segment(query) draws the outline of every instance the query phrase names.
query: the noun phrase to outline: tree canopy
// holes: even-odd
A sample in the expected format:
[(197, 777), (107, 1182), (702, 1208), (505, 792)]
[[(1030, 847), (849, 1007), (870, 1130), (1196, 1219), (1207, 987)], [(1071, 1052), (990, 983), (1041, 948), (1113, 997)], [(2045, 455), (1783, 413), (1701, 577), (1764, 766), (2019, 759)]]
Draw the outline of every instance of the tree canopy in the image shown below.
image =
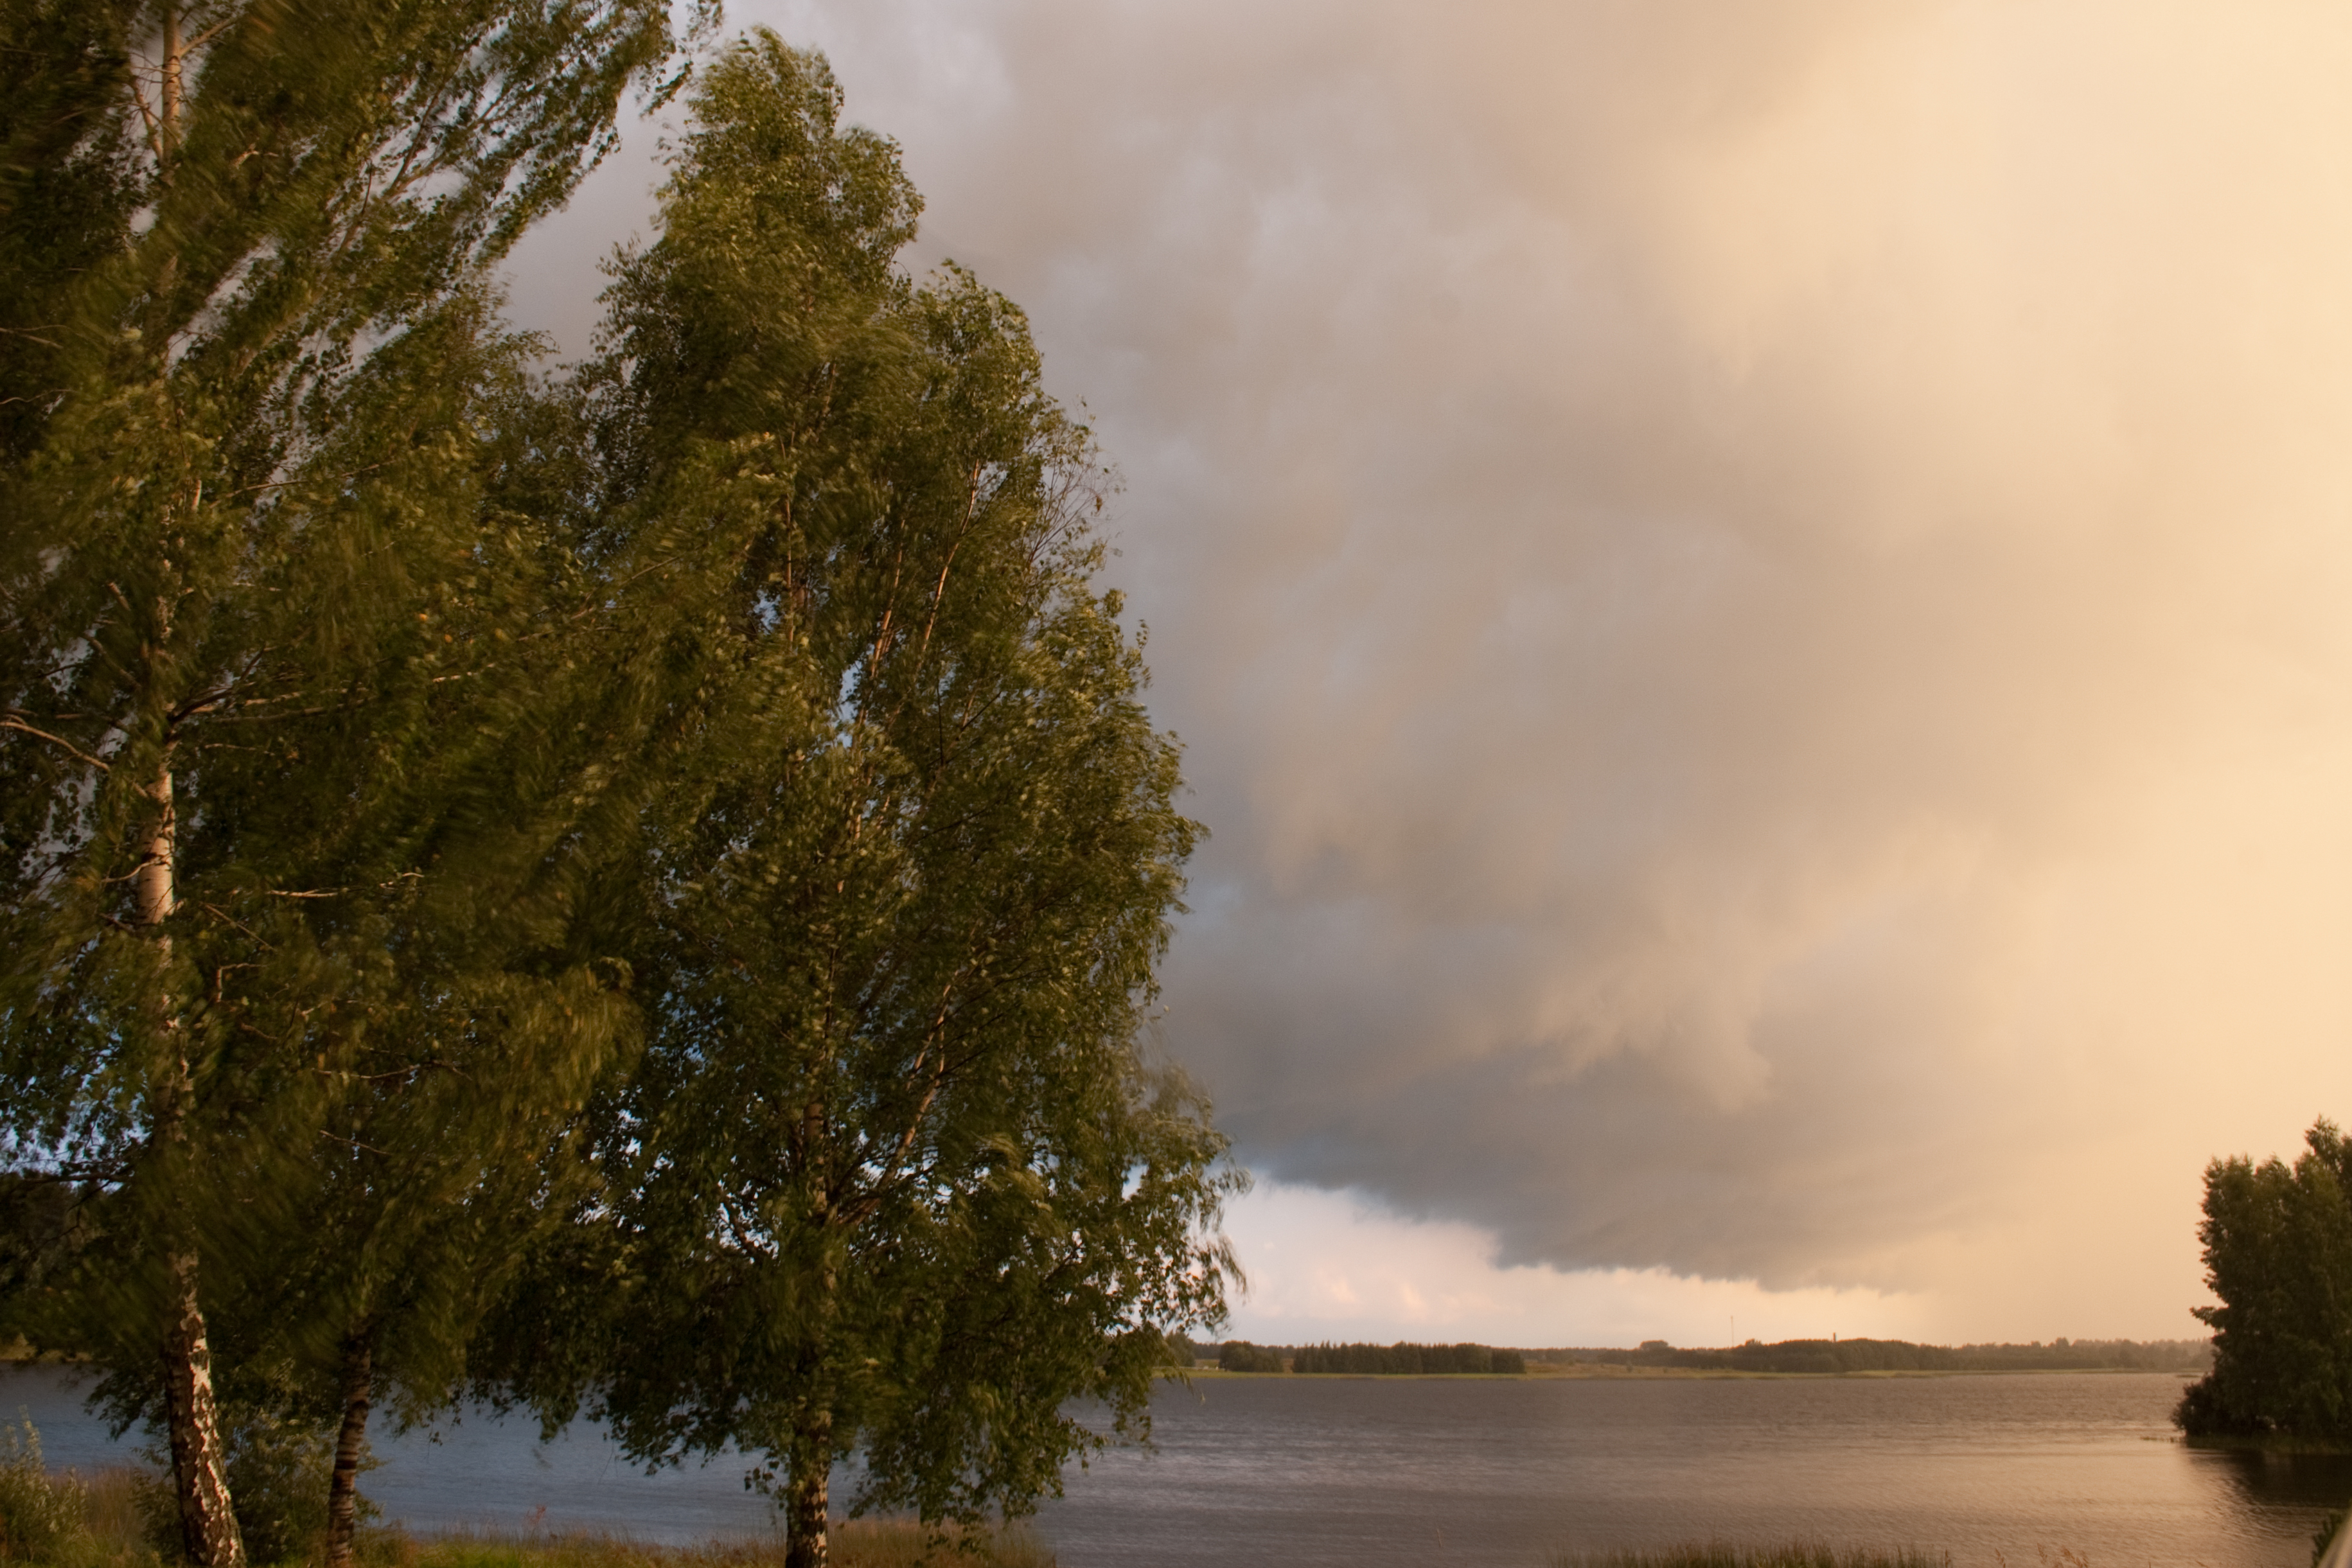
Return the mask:
[(2257, 1165), (2244, 1155), (2213, 1162), (2207, 1169), (2200, 1229), (2209, 1285), (2221, 1303), (2191, 1310), (2213, 1330), (2213, 1369), (2186, 1391), (2175, 1419), (2190, 1437), (2283, 1438), (2337, 1444), (2352, 1442), (2352, 1142), (2324, 1117), (2306, 1133), (2306, 1149), (2291, 1166), (2274, 1157)]
[[(898, 265), (920, 207), (887, 139), (844, 126), (824, 62), (758, 33), (707, 59), (651, 246), (616, 257), (598, 353), (560, 376), (501, 320), (491, 266), (606, 148), (622, 93), (675, 87), (668, 8), (645, 0), (430, 0), (288, 9), (280, 0), (0, 0), (0, 1047), (4, 1326), (98, 1360), (112, 1410), (169, 1437), (188, 1554), (213, 1568), (243, 1555), (227, 1478), (240, 1403), (337, 1435), (328, 1559), (348, 1556), (358, 1455), (372, 1404), (422, 1416), (466, 1385), (560, 1417), (593, 1407), (646, 1460), (740, 1446), (791, 1503), (797, 1563), (822, 1562), (832, 1463), (861, 1456), (859, 1502), (964, 1519), (1052, 1490), (1063, 1460), (1139, 1419), (1168, 1331), (1216, 1322), (1233, 1261), (1213, 1227), (1233, 1174), (1200, 1098), (1139, 1044), (1196, 827), (1177, 810), (1178, 749), (1142, 708), (1145, 670), (1092, 527), (1111, 485), (1087, 433), (1049, 399), (1021, 311), (957, 268), (919, 285)], [(1107, 1431), (1069, 1414), (1073, 1396), (1105, 1402)]]
[[(1332, 1374), (1405, 1375), (1525, 1374), (1525, 1359), (1518, 1352), (1471, 1343), (1423, 1344), (1401, 1342), (1388, 1346), (1368, 1343), (1324, 1343), (1298, 1348), (1292, 1358), (1290, 1370), (1301, 1374)], [(1278, 1357), (1274, 1367), (1265, 1370), (1281, 1370)]]
[(1118, 1428), (1139, 1416), (1163, 1352), (1159, 1331), (1218, 1316), (1230, 1256), (1204, 1234), (1231, 1180), (1211, 1174), (1223, 1145), (1179, 1075), (1146, 1069), (1135, 1043), (1196, 827), (1174, 810), (1178, 754), (1140, 707), (1141, 649), (1120, 631), (1089, 523), (1108, 486), (1086, 434), (1048, 399), (1020, 311), (956, 269), (919, 287), (894, 268), (918, 206), (887, 141), (837, 124), (839, 92), (821, 60), (755, 33), (703, 71), (662, 204), (662, 238), (616, 263), (604, 355), (587, 370), (615, 572), (652, 582), (673, 687), (674, 778), (645, 821), (639, 866), (608, 904), (614, 942), (639, 976), (647, 1027), (643, 1067), (600, 1107), (595, 1302), (562, 1290), (582, 1261), (563, 1254), (545, 1291), (523, 1301), (509, 1377), (558, 1417), (584, 1401), (643, 1458), (743, 1448), (788, 1502), (797, 1562), (821, 1559), (832, 1462), (860, 1454), (859, 1506), (908, 1506), (934, 1520), (1028, 1506), (1098, 1434), (1068, 1411), (1073, 1397), (1104, 1400)]
[[(277, 1249), (262, 1212), (287, 1189), (254, 1169), (275, 1140), (321, 1156), (336, 1134), (299, 1124), (354, 1079), (398, 1074), (361, 1024), (384, 974), (415, 967), (413, 935), (451, 914), (449, 835), (485, 826), (499, 842), (468, 869), (530, 861), (529, 804), (495, 823), (466, 801), (489, 754), (530, 755), (475, 699), (489, 635), (528, 598), (476, 500), (478, 417), (528, 352), (489, 313), (485, 273), (527, 224), (559, 202), (609, 141), (619, 96), (670, 54), (668, 8), (647, 0), (430, 0), (289, 7), (280, 0), (13, 0), (0, 18), (11, 89), (0, 115), (0, 277), (10, 320), (0, 437), (0, 836), (6, 973), (0, 975), (0, 1067), (13, 1084), (5, 1127), (18, 1163), (104, 1195), (108, 1301), (80, 1348), (119, 1370), (108, 1388), (121, 1411), (160, 1416), (174, 1459), (186, 1549), (207, 1565), (243, 1555), (227, 1489), (207, 1326), (205, 1278), (236, 1258), (223, 1224)], [(541, 941), (515, 901), (472, 899), (504, 926), (504, 946), (464, 937), (469, 965), (499, 969)], [(443, 973), (423, 984), (445, 998), (467, 983)]]

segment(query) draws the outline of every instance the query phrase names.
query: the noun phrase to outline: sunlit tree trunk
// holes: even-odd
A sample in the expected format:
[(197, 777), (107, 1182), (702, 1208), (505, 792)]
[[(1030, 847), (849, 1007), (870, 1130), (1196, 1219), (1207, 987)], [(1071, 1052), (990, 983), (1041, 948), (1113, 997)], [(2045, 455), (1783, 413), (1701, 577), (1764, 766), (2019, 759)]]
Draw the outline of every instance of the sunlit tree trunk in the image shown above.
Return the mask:
[(343, 1353), (341, 1396), (342, 1411), (331, 1470), (325, 1555), (326, 1568), (348, 1568), (352, 1561), (356, 1526), (357, 1477), (371, 1405), (373, 1374), (372, 1345), (369, 1336), (358, 1333), (346, 1341)]
[(825, 1568), (828, 1557), (829, 1491), (832, 1437), (832, 1416), (829, 1403), (820, 1396), (811, 1400), (795, 1427), (788, 1489), (788, 1542), (785, 1568)]
[[(837, 1282), (832, 1237), (833, 1210), (824, 1098), (814, 1094), (803, 1109), (801, 1149), (811, 1228), (821, 1249), (814, 1284), (817, 1294), (809, 1339), (803, 1354), (804, 1389), (794, 1425), (787, 1486), (788, 1541), (786, 1568), (826, 1568), (829, 1541), (829, 1489), (833, 1431), (833, 1409), (825, 1367)], [(831, 1066), (829, 1051), (820, 1059), (820, 1073)]]
[[(198, 1568), (234, 1568), (246, 1558), (227, 1480), (225, 1446), (218, 1422), (208, 1339), (199, 1291), (199, 1259), (186, 1223), (175, 1212), (168, 1268), (171, 1293), (163, 1352), (167, 1437), (173, 1462), (184, 1548)], [(176, 998), (170, 992), (171, 936), (164, 923), (176, 906), (176, 812), (168, 735), (161, 766), (147, 789), (154, 810), (152, 833), (133, 883), (139, 925), (154, 934), (161, 1070), (168, 1075), (168, 1112), (157, 1119), (160, 1136), (183, 1145), (171, 1153), (183, 1155), (194, 1089)], [(193, 46), (184, 32), (180, 0), (162, 0), (154, 104), (140, 99), (160, 186), (170, 183), (181, 135), (186, 57)], [(152, 657), (160, 655), (171, 638), (172, 601), (159, 595)], [(177, 256), (167, 257), (164, 277), (176, 272)], [(172, 581), (172, 562), (163, 561), (164, 583)]]
[[(167, 1262), (168, 1299), (161, 1354), (165, 1396), (166, 1437), (173, 1458), (184, 1550), (202, 1568), (235, 1568), (245, 1557), (226, 1479), (225, 1446), (218, 1424), (207, 1333), (199, 1296), (199, 1260), (185, 1222), (175, 1215), (170, 1222), (175, 1234)], [(170, 989), (171, 937), (165, 924), (175, 904), (176, 810), (168, 753), (147, 791), (154, 810), (152, 833), (134, 881), (136, 918), (153, 940), (160, 1071), (165, 1076), (156, 1130), (169, 1155), (184, 1153), (188, 1104), (193, 1090), (176, 1000)], [(168, 616), (168, 606), (159, 605), (159, 617)], [(159, 643), (169, 626), (158, 625)]]
[(205, 1326), (197, 1296), (195, 1255), (183, 1250), (170, 1260), (171, 1316), (163, 1348), (168, 1438), (175, 1473), (183, 1541), (187, 1555), (203, 1568), (232, 1568), (244, 1561), (243, 1546), (227, 1485), (223, 1439), (218, 1426)]

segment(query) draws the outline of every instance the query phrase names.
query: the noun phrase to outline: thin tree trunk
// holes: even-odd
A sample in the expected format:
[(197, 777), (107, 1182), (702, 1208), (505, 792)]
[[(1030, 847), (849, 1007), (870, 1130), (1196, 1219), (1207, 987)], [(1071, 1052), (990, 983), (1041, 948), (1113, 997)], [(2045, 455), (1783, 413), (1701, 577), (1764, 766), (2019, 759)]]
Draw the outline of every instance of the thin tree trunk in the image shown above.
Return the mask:
[[(144, 790), (155, 807), (155, 821), (144, 855), (134, 874), (136, 920), (142, 928), (155, 932), (159, 976), (167, 969), (172, 939), (161, 927), (175, 907), (176, 813), (173, 777), (167, 764)], [(161, 993), (164, 979), (159, 986), (161, 1028), (168, 1034), (176, 1035), (178, 1023), (169, 995)]]
[[(161, 1352), (165, 1394), (166, 1437), (173, 1458), (184, 1549), (198, 1568), (238, 1568), (244, 1562), (243, 1545), (230, 1495), (210, 1364), (208, 1336), (198, 1292), (198, 1255), (176, 1217), (170, 1224), (176, 1234), (168, 1260), (170, 1291)], [(167, 765), (147, 788), (157, 814), (146, 853), (134, 876), (134, 896), (138, 924), (155, 933), (156, 1011), (162, 1071), (166, 1076), (156, 1134), (166, 1147), (184, 1144), (187, 1105), (194, 1092), (174, 1000), (170, 991), (171, 937), (163, 927), (175, 904), (176, 823), (173, 777)]]
[(788, 1538), (785, 1568), (827, 1568), (830, 1468), (832, 1457), (833, 1415), (825, 1366), (837, 1281), (831, 1230), (834, 1218), (824, 1099), (813, 1095), (803, 1109), (800, 1152), (813, 1228), (818, 1239), (815, 1284), (818, 1293), (813, 1333), (802, 1354), (805, 1396), (795, 1421), (787, 1486)]
[(328, 1524), (324, 1555), (325, 1568), (350, 1568), (356, 1527), (357, 1479), (372, 1393), (372, 1340), (362, 1333), (346, 1340), (342, 1358), (342, 1415), (334, 1455), (329, 1498)]
[[(242, 1568), (246, 1555), (228, 1486), (198, 1281), (199, 1257), (180, 1207), (184, 1198), (167, 1195), (170, 1294), (162, 1349), (167, 1442), (173, 1458), (184, 1551), (198, 1568)], [(165, 1149), (165, 1180), (187, 1138), (185, 1121), (194, 1092), (180, 1019), (171, 989), (172, 939), (165, 923), (176, 905), (176, 810), (168, 736), (162, 763), (146, 790), (154, 808), (153, 829), (132, 883), (137, 924), (152, 934), (156, 975), (155, 1013), (163, 1092), (156, 1095), (155, 1139)], [(152, 110), (140, 99), (141, 112), (147, 117), (159, 182), (171, 179), (184, 108), (184, 72), (189, 44), (183, 37), (180, 0), (164, 0), (160, 9), (163, 33), (157, 99)], [(169, 558), (162, 560), (152, 641), (146, 649), (150, 678), (170, 640), (173, 574)], [(163, 277), (168, 279), (176, 265), (176, 255), (167, 258)]]
[(813, 1401), (796, 1424), (788, 1481), (788, 1542), (784, 1568), (826, 1568), (828, 1555), (829, 1479), (832, 1452), (832, 1417), (829, 1406), (820, 1399)]
[(166, 1396), (166, 1427), (176, 1479), (183, 1543), (189, 1558), (202, 1568), (235, 1568), (244, 1561), (243, 1544), (226, 1482), (224, 1446), (218, 1426), (205, 1326), (196, 1293), (196, 1260), (192, 1253), (179, 1252), (169, 1260), (173, 1301), (162, 1354)]

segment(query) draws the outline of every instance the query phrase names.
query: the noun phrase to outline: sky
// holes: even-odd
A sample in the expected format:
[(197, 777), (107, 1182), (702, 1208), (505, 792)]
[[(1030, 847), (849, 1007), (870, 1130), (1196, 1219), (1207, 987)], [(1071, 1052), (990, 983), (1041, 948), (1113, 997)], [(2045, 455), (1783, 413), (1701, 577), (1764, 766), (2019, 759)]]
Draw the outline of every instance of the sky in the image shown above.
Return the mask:
[[(1202, 1083), (1257, 1188), (1227, 1216), (1251, 1282), (1227, 1333), (1265, 1341), (1471, 1338), (1528, 1346), (1885, 1333), (1941, 1342), (2199, 1334), (2200, 1173), (2215, 1155), (2292, 1153), (2315, 1116), (2352, 1113), (2352, 11), (2305, 4), (1643, 0), (730, 0), (727, 18), (826, 52), (855, 120), (895, 137), (928, 206), (911, 267), (959, 260), (1028, 310), (1055, 395), (1084, 412), (1121, 475), (1108, 573), (1148, 632), (1154, 716), (1184, 740), (1189, 811), (1210, 827), (1168, 961), (1155, 1040)], [(600, 255), (649, 228), (656, 125), (636, 125), (622, 152), (512, 258), (515, 314), (584, 350)]]

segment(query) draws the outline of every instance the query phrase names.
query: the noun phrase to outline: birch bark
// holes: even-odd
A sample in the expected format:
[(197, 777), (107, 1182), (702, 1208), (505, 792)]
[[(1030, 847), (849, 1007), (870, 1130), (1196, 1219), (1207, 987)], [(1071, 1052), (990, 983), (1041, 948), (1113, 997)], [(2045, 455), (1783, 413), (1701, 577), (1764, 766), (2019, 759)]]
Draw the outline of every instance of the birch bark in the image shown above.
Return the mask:
[[(167, 1443), (173, 1458), (184, 1548), (198, 1568), (239, 1568), (246, 1557), (231, 1498), (199, 1286), (200, 1260), (184, 1214), (169, 1216), (168, 1299), (162, 1348)], [(165, 1076), (156, 1127), (167, 1160), (184, 1158), (194, 1085), (177, 998), (171, 992), (172, 939), (167, 923), (176, 905), (177, 821), (171, 737), (167, 733), (156, 777), (146, 787), (152, 810), (151, 837), (134, 880), (135, 915), (154, 946), (160, 1071)], [(163, 0), (156, 108), (140, 107), (149, 123), (159, 183), (168, 182), (180, 135), (186, 56), (212, 35), (190, 40), (183, 34), (181, 5)], [(151, 674), (170, 643), (172, 604), (168, 592), (156, 601)], [(163, 581), (172, 582), (172, 562), (163, 561)]]
[[(827, 1568), (829, 1547), (829, 1487), (833, 1431), (833, 1407), (825, 1365), (838, 1282), (833, 1254), (835, 1223), (825, 1101), (822, 1094), (811, 1097), (803, 1113), (802, 1150), (812, 1228), (823, 1251), (814, 1282), (818, 1296), (809, 1344), (803, 1350), (804, 1388), (794, 1425), (787, 1483), (788, 1539), (785, 1568)], [(821, 1056), (819, 1073), (830, 1072), (831, 1051)]]
[(788, 1540), (785, 1568), (826, 1568), (829, 1544), (829, 1485), (833, 1420), (829, 1404), (820, 1396), (813, 1400), (796, 1425), (788, 1485)]
[(366, 1334), (355, 1334), (344, 1343), (342, 1374), (342, 1411), (331, 1471), (324, 1560), (327, 1568), (349, 1568), (352, 1559), (357, 1517), (356, 1480), (371, 1405), (373, 1378), (372, 1345)]
[[(160, 1349), (164, 1389), (167, 1441), (173, 1458), (184, 1547), (198, 1568), (238, 1568), (245, 1553), (231, 1500), (212, 1375), (208, 1337), (199, 1293), (199, 1260), (183, 1217), (173, 1215), (164, 1333)], [(136, 915), (153, 943), (162, 1094), (158, 1095), (157, 1134), (166, 1159), (186, 1156), (186, 1116), (194, 1091), (176, 999), (171, 991), (171, 937), (166, 923), (175, 904), (176, 810), (168, 749), (164, 765), (146, 789), (154, 809), (153, 829), (135, 878)]]

